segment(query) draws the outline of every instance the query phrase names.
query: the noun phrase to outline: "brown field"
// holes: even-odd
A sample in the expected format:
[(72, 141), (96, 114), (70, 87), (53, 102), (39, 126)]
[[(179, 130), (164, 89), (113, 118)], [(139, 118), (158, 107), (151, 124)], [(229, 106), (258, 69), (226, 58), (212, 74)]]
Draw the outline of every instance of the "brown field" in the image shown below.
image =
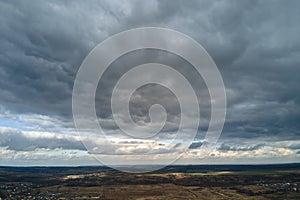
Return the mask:
[[(206, 187), (184, 186), (180, 186), (172, 184), (160, 184), (156, 185), (147, 185), (111, 186), (89, 187), (61, 187), (57, 188), (57, 186), (47, 187), (42, 189), (43, 192), (49, 191), (54, 192), (59, 192), (73, 195), (65, 195), (69, 198), (82, 197), (89, 197), (90, 199), (94, 198), (99, 197), (99, 199), (125, 199), (148, 200), (178, 199), (201, 199), (205, 200), (232, 199), (268, 199), (268, 196), (264, 197), (259, 195), (255, 195), (249, 196), (242, 193), (238, 193), (235, 189), (231, 189), (220, 187)], [(241, 187), (241, 189), (259, 191), (265, 194), (271, 190), (261, 188), (256, 186), (252, 186), (248, 187)]]

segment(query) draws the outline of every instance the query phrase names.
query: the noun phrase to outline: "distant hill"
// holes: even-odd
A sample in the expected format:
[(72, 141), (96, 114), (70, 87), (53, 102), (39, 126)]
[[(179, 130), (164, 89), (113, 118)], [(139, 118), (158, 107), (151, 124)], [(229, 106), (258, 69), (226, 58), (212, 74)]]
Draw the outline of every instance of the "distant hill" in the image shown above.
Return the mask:
[[(243, 171), (264, 171), (273, 170), (271, 171), (280, 170), (291, 170), (300, 169), (300, 163), (292, 163), (288, 164), (270, 164), (264, 165), (266, 164), (254, 165), (171, 165), (157, 171), (155, 172), (162, 173), (172, 172), (187, 173), (204, 173), (209, 172), (228, 171), (232, 171), (236, 172)], [(0, 171), (5, 172), (14, 172), (35, 173), (39, 173), (44, 174), (42, 173), (53, 174), (70, 174), (85, 173), (89, 173), (99, 171), (116, 171), (106, 166), (93, 166), (63, 167), (37, 167), (39, 166), (33, 167), (18, 167), (4, 166), (0, 166)]]

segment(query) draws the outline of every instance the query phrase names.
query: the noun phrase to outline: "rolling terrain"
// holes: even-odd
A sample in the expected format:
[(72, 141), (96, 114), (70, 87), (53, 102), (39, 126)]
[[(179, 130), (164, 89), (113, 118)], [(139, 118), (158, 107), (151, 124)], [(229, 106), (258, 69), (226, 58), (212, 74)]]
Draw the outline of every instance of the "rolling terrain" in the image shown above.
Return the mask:
[(200, 165), (178, 166), (170, 166), (158, 171), (142, 174), (132, 174), (121, 172), (105, 167), (0, 167), (0, 195), (1, 199), (204, 199), (300, 199), (300, 164), (283, 164), (281, 165)]

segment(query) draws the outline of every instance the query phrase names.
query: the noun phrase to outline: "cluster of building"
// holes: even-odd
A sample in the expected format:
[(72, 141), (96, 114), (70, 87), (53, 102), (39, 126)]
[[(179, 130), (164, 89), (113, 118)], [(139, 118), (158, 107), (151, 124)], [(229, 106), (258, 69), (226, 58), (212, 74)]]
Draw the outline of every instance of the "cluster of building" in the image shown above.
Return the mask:
[(32, 197), (32, 184), (28, 183), (22, 183), (18, 184), (5, 184), (0, 186), (0, 195), (1, 199), (5, 200), (8, 199), (23, 199), (25, 195), (26, 196)]
[(260, 183), (257, 185), (270, 188), (274, 189), (278, 191), (285, 191), (300, 192), (300, 183), (294, 182), (296, 183), (292, 183), (287, 182), (283, 183)]
[(62, 200), (69, 199), (76, 200), (99, 199), (102, 197), (98, 196), (81, 196), (70, 198), (71, 197), (65, 198), (70, 194), (59, 192), (60, 191), (54, 192), (48, 192), (50, 191), (42, 192), (40, 191), (39, 187), (30, 183), (23, 183), (17, 184), (13, 183), (15, 184), (8, 184), (0, 185), (0, 200)]
[(61, 194), (59, 193), (54, 193), (48, 192), (44, 193), (40, 192), (38, 186), (34, 185), (30, 183), (23, 183), (17, 184), (13, 183), (15, 184), (8, 184), (0, 185), (0, 200), (45, 200), (43, 199), (51, 200), (55, 200), (59, 199)]

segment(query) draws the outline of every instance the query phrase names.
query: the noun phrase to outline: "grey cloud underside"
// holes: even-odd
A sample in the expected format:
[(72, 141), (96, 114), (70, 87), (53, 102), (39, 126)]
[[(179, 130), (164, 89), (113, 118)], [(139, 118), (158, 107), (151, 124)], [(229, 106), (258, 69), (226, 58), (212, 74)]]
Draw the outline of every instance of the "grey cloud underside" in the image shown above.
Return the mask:
[[(150, 49), (145, 50), (141, 50), (130, 53), (120, 57), (114, 62), (110, 66), (103, 75), (99, 83), (96, 95), (96, 108), (98, 115), (100, 118), (100, 124), (104, 127), (109, 126), (109, 128), (117, 128), (117, 125), (111, 127), (112, 123), (107, 123), (107, 120), (113, 121), (110, 102), (113, 89), (120, 77), (129, 70), (136, 66), (147, 63), (159, 63), (171, 66), (185, 76), (189, 80), (197, 95), (199, 100), (199, 106), (201, 110), (201, 124), (199, 130), (202, 134), (207, 130), (208, 122), (207, 118), (210, 118), (210, 107), (209, 94), (204, 82), (200, 75), (187, 61), (173, 54), (167, 52)], [(141, 121), (145, 122), (149, 122), (149, 108), (154, 104), (159, 104), (163, 106), (167, 113), (167, 122), (162, 131), (165, 132), (171, 132), (176, 133), (180, 122), (180, 105), (175, 95), (168, 89), (159, 85), (149, 84), (135, 90), (131, 99), (129, 107), (133, 120), (137, 122)]]
[[(300, 91), (299, 87), (300, 61), (300, 24), (300, 2), (296, 0), (284, 1), (276, 1), (270, 0), (262, 1), (162, 1), (94, 1), (32, 1), (28, 2), (18, 1), (0, 1), (0, 106), (16, 114), (21, 113), (36, 113), (52, 116), (58, 116), (67, 121), (71, 121), (71, 99), (73, 83), (77, 71), (82, 61), (91, 49), (110, 35), (131, 28), (146, 26), (159, 26), (171, 28), (187, 34), (194, 38), (204, 46), (214, 59), (222, 74), (227, 91), (228, 105), (227, 119), (220, 141), (233, 141), (237, 143), (247, 140), (261, 140), (269, 142), (300, 139)], [(107, 87), (101, 91), (101, 98), (107, 103), (97, 104), (97, 108), (101, 108), (99, 115), (104, 121), (110, 118), (109, 105), (106, 100), (111, 88)], [(198, 93), (204, 92), (203, 111), (203, 117), (204, 125), (199, 127), (199, 131), (204, 131), (209, 117), (209, 106), (206, 102), (207, 93), (202, 89)], [(109, 79), (113, 80), (120, 72), (116, 66), (110, 73)], [(145, 112), (139, 113), (144, 105), (136, 102), (135, 112), (144, 116)], [(175, 108), (169, 112), (170, 122), (178, 114)], [(116, 126), (110, 122), (105, 127), (114, 130)], [(75, 148), (81, 149), (80, 145), (75, 142)], [(12, 146), (5, 141), (1, 145)], [(168, 130), (176, 130), (171, 125)], [(166, 95), (166, 101), (172, 101)], [(171, 109), (174, 104), (169, 104)], [(147, 97), (147, 89), (144, 96)]]
[(85, 150), (85, 148), (81, 142), (72, 138), (61, 138), (53, 136), (54, 137), (43, 137), (42, 135), (39, 137), (30, 137), (21, 131), (12, 129), (13, 130), (0, 130), (0, 145), (1, 147), (5, 147), (10, 150), (19, 151), (33, 151), (37, 149), (66, 149), (81, 150)]

